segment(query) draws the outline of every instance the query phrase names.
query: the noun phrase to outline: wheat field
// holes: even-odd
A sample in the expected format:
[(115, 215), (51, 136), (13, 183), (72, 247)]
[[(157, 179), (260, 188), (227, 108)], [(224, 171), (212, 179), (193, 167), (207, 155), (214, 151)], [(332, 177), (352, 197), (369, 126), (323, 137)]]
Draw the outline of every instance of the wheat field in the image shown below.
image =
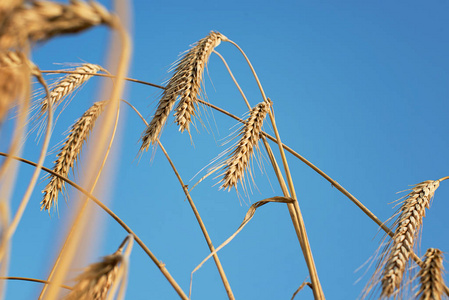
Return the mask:
[(224, 4), (195, 2), (152, 3), (145, 1), (70, 1), (64, 2), (7, 0), (0, 3), (0, 153), (0, 299), (426, 299), (448, 299), (446, 256), (449, 248), (446, 219), (449, 208), (449, 144), (445, 134), (449, 128), (448, 81), (449, 77), (447, 3), (413, 4), (307, 3), (285, 1), (278, 4), (230, 1)]

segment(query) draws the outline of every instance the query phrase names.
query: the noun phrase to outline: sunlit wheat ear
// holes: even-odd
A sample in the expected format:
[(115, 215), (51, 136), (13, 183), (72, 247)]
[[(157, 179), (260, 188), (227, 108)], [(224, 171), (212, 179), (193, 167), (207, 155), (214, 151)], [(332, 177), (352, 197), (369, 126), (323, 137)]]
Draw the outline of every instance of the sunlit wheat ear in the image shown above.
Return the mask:
[(232, 187), (236, 187), (239, 181), (243, 184), (243, 180), (254, 150), (258, 147), (258, 143), (264, 120), (270, 108), (270, 104), (266, 102), (261, 102), (254, 107), (250, 112), (245, 124), (242, 128), (239, 135), (240, 139), (232, 151), (229, 158), (221, 165), (218, 167), (223, 167), (223, 172), (219, 175), (224, 177), (220, 180), (221, 184), (220, 189), (228, 189), (228, 192)]
[(124, 257), (120, 251), (104, 257), (101, 262), (95, 263), (87, 267), (85, 271), (76, 278), (76, 284), (71, 291), (64, 300), (105, 300), (111, 287), (117, 279), (120, 265), (123, 261)]
[[(101, 101), (95, 103), (84, 113), (82, 117), (73, 124), (62, 148), (61, 148), (54, 166), (53, 171), (62, 176), (67, 177), (70, 169), (72, 169), (80, 154), (84, 143), (87, 139), (94, 126), (95, 122), (103, 110), (107, 101)], [(64, 181), (57, 177), (52, 175), (49, 175), (50, 181), (43, 191), (44, 196), (41, 205), (41, 210), (44, 209), (48, 211), (52, 206), (56, 206), (57, 204), (59, 192), (61, 192), (64, 186)]]
[(199, 96), (203, 74), (211, 53), (220, 43), (224, 36), (217, 32), (211, 32), (208, 36), (197, 42), (174, 66), (174, 73), (166, 86), (166, 88), (162, 95), (155, 113), (149, 125), (146, 129), (142, 136), (142, 145), (140, 151), (147, 150), (151, 144), (155, 144), (159, 137), (169, 115), (178, 97), (180, 99), (175, 112), (176, 122), (179, 126), (180, 131), (188, 130), (192, 119), (195, 114), (195, 106)]
[[(84, 83), (91, 78), (91, 77), (102, 69), (100, 66), (93, 64), (83, 64), (83, 65), (73, 70), (73, 71), (78, 72), (83, 72), (91, 74), (69, 74), (63, 77), (59, 82), (55, 83), (55, 87), (50, 91), (50, 100), (52, 104), (53, 110), (57, 107), (65, 97), (72, 93)], [(47, 110), (47, 98), (44, 98), (40, 104), (40, 115), (44, 114)]]
[(415, 241), (418, 235), (422, 220), (425, 215), (425, 208), (429, 208), (430, 201), (439, 185), (440, 181), (434, 181), (430, 180), (417, 184), (407, 196), (400, 209), (399, 217), (395, 223), (396, 228), (391, 243), (385, 251), (389, 251), (381, 278), (382, 291), (381, 296), (386, 297), (392, 296), (395, 291), (400, 288), (403, 276), (409, 261), (409, 258), (415, 244)]
[(101, 5), (93, 1), (86, 2), (82, 1), (73, 0), (68, 4), (64, 4), (47, 1), (34, 1), (30, 4), (23, 4), (12, 11), (6, 20), (4, 20), (0, 34), (0, 49), (6, 49), (22, 47), (29, 42), (36, 42), (46, 40), (54, 36), (63, 34), (80, 32), (91, 27), (103, 24), (114, 26), (116, 18), (111, 14)]
[(444, 272), (442, 251), (438, 249), (433, 248), (429, 248), (426, 252), (424, 260), (418, 275), (420, 282), (420, 289), (416, 295), (421, 300), (441, 300), (444, 292), (444, 282), (442, 274)]

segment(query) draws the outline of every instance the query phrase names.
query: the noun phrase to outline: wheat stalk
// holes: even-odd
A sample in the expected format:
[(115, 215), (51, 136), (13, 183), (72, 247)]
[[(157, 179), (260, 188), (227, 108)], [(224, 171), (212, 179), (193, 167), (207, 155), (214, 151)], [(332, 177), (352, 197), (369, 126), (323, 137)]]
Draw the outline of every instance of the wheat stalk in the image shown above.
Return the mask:
[[(52, 103), (53, 110), (57, 107), (66, 96), (72, 93), (84, 83), (90, 79), (91, 77), (102, 69), (100, 66), (93, 64), (89, 64), (87, 63), (73, 70), (76, 72), (91, 73), (89, 74), (69, 74), (63, 77), (60, 81), (56, 83), (55, 87), (51, 90), (50, 95), (50, 100)], [(44, 114), (47, 110), (47, 98), (44, 98), (40, 104), (41, 107), (40, 111), (40, 115)]]
[[(83, 144), (87, 139), (94, 126), (95, 122), (102, 111), (107, 101), (101, 101), (95, 103), (84, 113), (82, 117), (75, 122), (70, 129), (70, 133), (67, 137), (62, 148), (61, 148), (54, 166), (53, 171), (67, 178), (70, 169), (73, 169), (74, 164), (77, 160), (81, 152)], [(55, 176), (49, 176), (50, 181), (43, 191), (44, 197), (41, 203), (41, 209), (49, 210), (52, 205), (57, 206), (58, 195), (64, 186), (64, 181)]]
[(444, 270), (443, 265), (443, 260), (442, 251), (438, 249), (433, 248), (429, 248), (426, 252), (424, 261), (418, 274), (420, 281), (421, 285), (419, 290), (416, 295), (421, 300), (441, 300), (444, 290), (444, 281), (442, 275)]
[(190, 123), (192, 118), (195, 114), (195, 108), (201, 88), (203, 73), (212, 52), (220, 43), (225, 37), (221, 34), (217, 32), (211, 32), (208, 36), (197, 42), (175, 65), (175, 70), (173, 75), (166, 86), (153, 117), (142, 136), (142, 145), (140, 151), (147, 150), (151, 144), (155, 144), (178, 97), (180, 98), (175, 114), (176, 122), (179, 126), (180, 131), (189, 130)]
[(385, 251), (389, 252), (381, 278), (382, 291), (381, 296), (386, 297), (392, 296), (396, 289), (400, 287), (403, 275), (405, 271), (419, 231), (425, 212), (425, 207), (429, 208), (430, 201), (439, 185), (440, 181), (429, 180), (420, 183), (415, 186), (404, 201), (400, 210), (400, 215), (396, 222), (397, 226), (393, 237), (391, 243)]
[(92, 1), (88, 3), (76, 0), (72, 0), (69, 4), (63, 4), (46, 1), (33, 1), (31, 5), (27, 4), (23, 4), (14, 10), (9, 17), (5, 20), (0, 32), (0, 49), (8, 49), (26, 46), (29, 41), (36, 42), (46, 40), (54, 36), (63, 34), (79, 32), (94, 26), (102, 24), (106, 24), (110, 26), (115, 26), (116, 18), (111, 14), (101, 5)]
[(67, 295), (66, 300), (105, 300), (109, 290), (118, 277), (119, 269), (119, 265), (125, 259), (121, 251), (117, 251), (116, 253), (103, 257), (102, 261), (97, 263), (92, 264), (86, 268), (86, 270), (76, 278), (77, 283), (73, 288), (71, 292)]
[(264, 119), (270, 108), (270, 103), (265, 101), (258, 104), (250, 111), (249, 116), (240, 132), (240, 140), (236, 145), (229, 158), (224, 163), (217, 167), (223, 167), (223, 173), (218, 176), (223, 176), (220, 182), (222, 183), (220, 189), (228, 189), (228, 191), (233, 187), (237, 188), (237, 184), (239, 181), (243, 184), (244, 175), (255, 148), (257, 148)]

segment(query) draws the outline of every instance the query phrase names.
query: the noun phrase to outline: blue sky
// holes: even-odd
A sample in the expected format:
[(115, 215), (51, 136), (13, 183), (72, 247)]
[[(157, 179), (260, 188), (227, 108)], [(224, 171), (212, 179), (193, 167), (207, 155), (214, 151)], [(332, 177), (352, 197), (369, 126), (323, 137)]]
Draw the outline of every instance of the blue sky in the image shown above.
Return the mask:
[[(391, 202), (403, 196), (396, 193), (424, 180), (437, 179), (449, 175), (448, 139), (449, 51), (449, 3), (442, 1), (421, 2), (407, 1), (362, 3), (357, 1), (237, 1), (215, 2), (195, 1), (133, 1), (132, 10), (133, 56), (128, 76), (162, 85), (169, 77), (167, 70), (183, 51), (215, 29), (240, 45), (251, 59), (268, 97), (273, 100), (277, 123), (283, 141), (335, 179), (381, 219), (386, 220), (396, 211)], [(109, 205), (143, 240), (167, 268), (184, 290), (188, 291), (191, 270), (208, 254), (208, 249), (181, 188), (160, 149), (138, 156), (139, 138), (145, 127), (140, 119), (127, 107), (123, 107), (118, 140), (114, 147), (114, 176), (108, 180)], [(374, 254), (383, 235), (375, 224), (352, 203), (316, 173), (292, 156), (287, 155), (322, 286), (327, 299), (357, 299), (374, 270), (354, 272)], [(253, 219), (237, 237), (218, 254), (237, 299), (289, 299), (308, 274), (286, 207), (281, 204), (269, 204), (257, 211)], [(70, 189), (67, 204), (61, 201), (58, 215), (38, 211), (45, 182), (40, 181), (13, 241), (10, 275), (45, 278), (61, 240), (62, 231), (71, 211)], [(254, 166), (257, 189), (242, 201), (235, 192), (218, 191), (217, 179), (208, 178), (191, 193), (216, 247), (237, 229), (251, 203), (281, 194), (266, 154), (262, 151), (263, 174)], [(197, 121), (198, 131), (192, 131), (193, 145), (188, 134), (179, 133), (171, 117), (164, 131), (161, 140), (186, 183), (193, 186), (195, 175), (228, 146), (222, 146), (236, 128), (234, 120), (207, 109), (202, 112), (205, 128)], [(59, 69), (54, 63), (90, 62), (105, 65), (109, 30), (96, 28), (82, 34), (57, 38), (33, 48), (33, 61), (43, 69)], [(176, 299), (176, 294), (159, 271), (136, 244), (131, 259), (127, 299)], [(219, 58), (212, 54), (205, 77), (205, 85), (208, 101), (242, 117), (247, 109)], [(448, 251), (446, 212), (449, 208), (449, 182), (442, 182), (424, 222), (419, 256), (430, 247)], [(95, 78), (86, 84), (59, 118), (51, 142), (52, 147), (64, 139), (62, 134), (99, 96), (98, 88), (103, 79)], [(262, 101), (257, 86), (243, 58), (230, 43), (222, 43), (217, 49), (226, 59), (252, 106)], [(227, 299), (213, 262), (209, 261), (194, 276), (192, 299)], [(155, 88), (129, 83), (124, 96), (150, 121), (161, 92)], [(100, 242), (90, 261), (113, 252), (127, 233), (101, 212), (103, 223)], [(6, 299), (30, 299), (39, 293), (40, 286), (32, 283), (10, 282)], [(32, 168), (22, 165), (12, 208), (17, 205)], [(29, 138), (23, 156), (36, 161), (36, 140)], [(312, 291), (304, 289), (297, 299), (312, 299)], [(45, 165), (51, 168), (55, 153), (47, 157)], [(78, 181), (83, 173), (81, 163), (75, 177)], [(272, 128), (267, 122), (263, 129), (272, 134)]]

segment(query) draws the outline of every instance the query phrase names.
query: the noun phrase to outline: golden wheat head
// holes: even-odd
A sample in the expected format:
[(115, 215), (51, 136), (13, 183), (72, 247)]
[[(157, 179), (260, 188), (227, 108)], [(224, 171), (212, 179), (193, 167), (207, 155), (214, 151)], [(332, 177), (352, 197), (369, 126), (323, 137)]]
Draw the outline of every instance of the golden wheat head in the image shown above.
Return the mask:
[(418, 184), (414, 187), (402, 204), (399, 217), (395, 224), (397, 224), (391, 243), (386, 251), (388, 251), (388, 256), (381, 278), (382, 291), (381, 296), (386, 297), (392, 296), (400, 287), (404, 273), (408, 264), (410, 255), (413, 250), (417, 236), (425, 214), (425, 208), (429, 208), (430, 201), (439, 185), (440, 181), (429, 180)]
[(19, 48), (25, 46), (29, 42), (34, 42), (43, 41), (55, 36), (63, 34), (79, 32), (94, 26), (105, 24), (113, 26), (116, 18), (111, 14), (101, 5), (93, 1), (88, 2), (73, 0), (68, 4), (64, 4), (47, 1), (34, 1), (30, 4), (23, 4), (13, 10), (8, 18), (4, 21), (0, 37), (0, 49)]
[[(72, 71), (76, 72), (85, 73), (90, 73), (88, 74), (69, 74), (65, 76), (59, 81), (55, 85), (55, 86), (50, 92), (50, 100), (54, 109), (60, 104), (63, 99), (72, 93), (78, 88), (91, 78), (91, 77), (102, 69), (99, 65), (91, 64), (86, 63), (77, 68)], [(40, 103), (40, 115), (44, 114), (47, 110), (47, 106), (48, 104), (46, 96)]]
[(444, 273), (442, 251), (438, 249), (433, 248), (429, 248), (426, 252), (424, 260), (418, 275), (420, 282), (420, 288), (416, 295), (421, 300), (441, 300), (444, 292), (444, 282), (442, 274)]
[(85, 271), (76, 278), (77, 283), (72, 290), (64, 300), (105, 300), (109, 290), (117, 278), (119, 268), (119, 264), (121, 264), (124, 258), (121, 252), (117, 252), (115, 253), (104, 257), (101, 262), (95, 263), (87, 267)]
[(261, 102), (254, 107), (250, 112), (245, 124), (242, 128), (239, 135), (240, 139), (236, 145), (229, 158), (224, 163), (223, 172), (220, 176), (224, 176), (221, 180), (221, 188), (230, 190), (233, 187), (237, 187), (239, 180), (243, 185), (243, 179), (255, 148), (258, 148), (258, 143), (262, 129), (263, 122), (270, 108), (270, 103), (266, 102)]
[(179, 126), (180, 131), (188, 130), (192, 119), (195, 114), (195, 109), (201, 88), (203, 73), (212, 52), (220, 43), (225, 37), (221, 34), (217, 32), (211, 32), (208, 36), (197, 42), (177, 63), (174, 68), (174, 73), (166, 86), (166, 88), (162, 95), (155, 113), (149, 125), (146, 129), (142, 136), (142, 145), (140, 151), (147, 150), (151, 144), (155, 144), (159, 137), (169, 115), (178, 97), (179, 99), (175, 114), (176, 122)]
[[(95, 122), (101, 113), (107, 101), (101, 101), (95, 103), (84, 113), (82, 117), (73, 124), (63, 146), (57, 155), (58, 157), (53, 168), (53, 171), (62, 176), (67, 177), (70, 169), (72, 169), (80, 154), (84, 143), (87, 139), (94, 126)], [(56, 206), (57, 204), (59, 192), (61, 192), (64, 186), (64, 181), (57, 176), (49, 175), (50, 181), (43, 191), (44, 195), (41, 205), (41, 209), (49, 210), (52, 206)]]

